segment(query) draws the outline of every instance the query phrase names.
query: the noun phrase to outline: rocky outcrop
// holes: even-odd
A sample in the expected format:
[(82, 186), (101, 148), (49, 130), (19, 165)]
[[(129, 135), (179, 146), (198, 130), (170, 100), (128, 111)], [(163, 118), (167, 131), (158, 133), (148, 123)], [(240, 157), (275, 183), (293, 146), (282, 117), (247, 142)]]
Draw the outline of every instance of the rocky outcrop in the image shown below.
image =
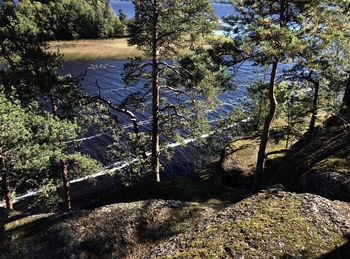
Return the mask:
[(304, 145), (296, 144), (296, 149), (283, 159), (279, 161), (278, 166), (270, 170), (274, 176), (273, 181), (281, 183), (289, 189), (301, 192), (309, 192), (323, 196), (332, 199), (337, 199), (345, 201), (350, 201), (350, 127), (345, 125), (338, 125), (337, 127), (325, 128), (309, 143)]
[[(330, 253), (334, 253), (342, 247), (342, 255), (349, 253), (346, 236), (350, 233), (350, 222), (348, 218), (350, 212), (348, 203), (333, 202), (321, 197), (309, 194), (300, 195), (272, 189), (269, 191), (256, 195), (213, 215), (205, 217), (199, 222), (184, 233), (175, 236), (164, 242), (149, 252), (145, 258), (166, 256), (178, 258), (201, 258), (205, 257), (218, 258), (302, 258), (312, 258), (324, 256)], [(345, 250), (342, 246), (346, 246)]]
[[(331, 201), (315, 195), (288, 193), (276, 187), (231, 205), (216, 207), (194, 203), (186, 203), (175, 201), (154, 200), (110, 205), (89, 211), (80, 211), (64, 214), (55, 214), (32, 216), (6, 224), (0, 247), (1, 253), (0, 258), (134, 258), (178, 257), (183, 258), (203, 257), (222, 258), (232, 257), (236, 258), (297, 257), (316, 257), (336, 252), (347, 243), (347, 236), (350, 232), (350, 208), (347, 203)], [(347, 253), (346, 249), (341, 253)]]
[(78, 211), (62, 214), (45, 214), (27, 217), (7, 223), (0, 244), (0, 258), (94, 258), (102, 257), (107, 258), (117, 258), (132, 257), (137, 258), (161, 239), (165, 239), (179, 231), (184, 231), (186, 224), (191, 220), (199, 218), (201, 213), (207, 209), (194, 204), (187, 204), (176, 201), (150, 200), (141, 202), (125, 203), (110, 205), (89, 211)]

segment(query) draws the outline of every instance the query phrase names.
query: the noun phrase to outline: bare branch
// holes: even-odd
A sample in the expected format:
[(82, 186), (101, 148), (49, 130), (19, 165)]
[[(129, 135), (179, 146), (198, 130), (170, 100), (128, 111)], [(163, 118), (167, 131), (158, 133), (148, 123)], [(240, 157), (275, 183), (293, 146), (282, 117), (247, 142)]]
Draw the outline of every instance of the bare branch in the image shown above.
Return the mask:
[[(97, 81), (96, 82), (96, 86), (98, 89), (98, 95), (96, 96), (88, 96), (82, 97), (89, 100), (91, 101), (89, 102), (99, 102), (105, 104), (110, 108), (120, 113), (122, 113), (128, 116), (133, 126), (133, 130), (135, 134), (138, 145), (140, 142), (140, 134), (137, 117), (134, 113), (127, 109), (114, 104), (108, 99), (101, 94), (101, 88)], [(142, 151), (142, 156), (147, 159), (147, 156), (145, 150), (140, 146), (139, 146)]]

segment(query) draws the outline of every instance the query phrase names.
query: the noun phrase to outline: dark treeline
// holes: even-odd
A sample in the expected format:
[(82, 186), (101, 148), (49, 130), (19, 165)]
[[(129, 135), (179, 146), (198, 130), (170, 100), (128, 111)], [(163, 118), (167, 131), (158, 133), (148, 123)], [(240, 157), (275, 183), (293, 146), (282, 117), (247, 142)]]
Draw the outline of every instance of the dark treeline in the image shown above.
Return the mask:
[[(114, 13), (114, 12), (107, 0), (54, 0), (21, 0), (17, 7), (19, 12), (25, 15), (39, 26), (39, 29), (43, 31), (43, 35), (51, 40), (93, 39), (117, 37), (124, 35), (125, 27)], [(11, 5), (12, 1), (3, 1), (6, 2)]]

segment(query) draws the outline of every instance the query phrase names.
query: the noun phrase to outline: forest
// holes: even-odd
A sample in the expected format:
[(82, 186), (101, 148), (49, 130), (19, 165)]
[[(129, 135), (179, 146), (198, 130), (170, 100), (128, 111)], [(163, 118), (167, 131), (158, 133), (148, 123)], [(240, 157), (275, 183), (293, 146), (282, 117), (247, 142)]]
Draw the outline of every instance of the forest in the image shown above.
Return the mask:
[(350, 254), (350, 22), (350, 2), (346, 0), (263, 0), (259, 1), (159, 0), (108, 1), (104, 0), (0, 0), (0, 194), (0, 259), (15, 258), (348, 258)]

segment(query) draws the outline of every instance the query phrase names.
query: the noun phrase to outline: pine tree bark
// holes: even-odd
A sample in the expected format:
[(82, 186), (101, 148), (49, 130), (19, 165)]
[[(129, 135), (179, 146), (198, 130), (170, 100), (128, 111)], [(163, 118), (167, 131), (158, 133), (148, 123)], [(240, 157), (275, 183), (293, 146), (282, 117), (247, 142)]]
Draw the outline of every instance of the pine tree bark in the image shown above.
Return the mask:
[(344, 114), (345, 113), (350, 113), (350, 75), (349, 73), (349, 77), (347, 82), (345, 91), (343, 99), (342, 107), (340, 112)]
[(262, 108), (263, 105), (264, 93), (262, 89), (259, 97), (259, 106), (258, 110), (257, 121), (255, 125), (255, 129), (256, 131), (259, 130), (260, 122), (261, 122)]
[(61, 163), (62, 176), (63, 186), (63, 195), (65, 207), (66, 210), (69, 211), (71, 210), (71, 201), (70, 188), (70, 184), (68, 176), (68, 164), (66, 160), (62, 160)]
[(275, 115), (277, 106), (277, 102), (275, 96), (275, 81), (278, 64), (278, 61), (273, 62), (270, 80), (269, 87), (269, 102), (270, 106), (269, 113), (266, 117), (262, 134), (260, 142), (256, 167), (255, 175), (252, 190), (254, 192), (258, 192), (263, 185), (263, 177), (265, 161), (266, 149), (268, 141), (270, 130), (270, 126), (273, 119)]
[(314, 94), (312, 108), (312, 115), (310, 120), (309, 129), (307, 134), (307, 138), (310, 142), (313, 139), (315, 126), (316, 122), (316, 119), (318, 111), (318, 107), (319, 89), (320, 83), (317, 81), (315, 81), (314, 84)]
[(152, 151), (151, 160), (152, 170), (156, 177), (156, 181), (160, 183), (160, 130), (159, 126), (160, 116), (160, 100), (159, 77), (159, 60), (160, 52), (158, 44), (158, 28), (157, 30), (158, 22), (158, 14), (159, 2), (156, 0), (154, 0), (153, 20), (152, 29), (152, 117)]
[(53, 93), (49, 93), (49, 97), (51, 105), (52, 113), (55, 116), (57, 116), (58, 109), (57, 105), (56, 100), (52, 94)]
[(4, 165), (5, 161), (0, 151), (0, 174), (2, 177), (2, 181), (4, 196), (6, 204), (6, 208), (9, 210), (13, 210), (13, 193), (10, 188), (8, 182), (8, 175), (5, 169), (4, 170)]

